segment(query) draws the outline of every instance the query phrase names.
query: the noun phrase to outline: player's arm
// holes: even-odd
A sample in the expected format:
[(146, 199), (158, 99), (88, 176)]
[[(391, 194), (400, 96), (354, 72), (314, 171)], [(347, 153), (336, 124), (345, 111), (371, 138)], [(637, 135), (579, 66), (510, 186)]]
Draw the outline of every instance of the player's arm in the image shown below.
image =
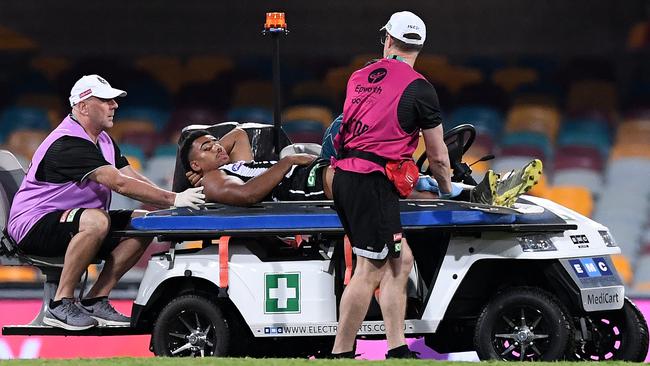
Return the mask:
[(236, 206), (250, 206), (260, 202), (271, 193), (274, 188), (279, 184), (293, 165), (306, 165), (312, 162), (316, 156), (305, 154), (296, 154), (285, 157), (266, 171), (258, 176), (246, 182), (236, 177), (229, 176), (221, 170), (217, 170), (206, 173), (202, 179), (202, 183), (207, 201), (221, 203)]
[(246, 132), (240, 128), (234, 128), (219, 139), (219, 143), (223, 146), (232, 161), (248, 161), (253, 160), (253, 155), (250, 141)]

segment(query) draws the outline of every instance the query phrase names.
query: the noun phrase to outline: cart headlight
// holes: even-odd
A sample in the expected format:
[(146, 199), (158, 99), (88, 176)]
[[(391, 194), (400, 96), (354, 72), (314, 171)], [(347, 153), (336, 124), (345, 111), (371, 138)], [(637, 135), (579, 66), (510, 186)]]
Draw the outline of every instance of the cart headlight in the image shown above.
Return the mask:
[(607, 247), (617, 247), (617, 245), (613, 237), (610, 233), (609, 231), (598, 231), (598, 232), (605, 243)]
[(548, 236), (543, 234), (535, 234), (529, 235), (521, 236), (517, 238), (518, 242), (524, 252), (532, 252), (551, 251), (555, 251), (557, 250)]

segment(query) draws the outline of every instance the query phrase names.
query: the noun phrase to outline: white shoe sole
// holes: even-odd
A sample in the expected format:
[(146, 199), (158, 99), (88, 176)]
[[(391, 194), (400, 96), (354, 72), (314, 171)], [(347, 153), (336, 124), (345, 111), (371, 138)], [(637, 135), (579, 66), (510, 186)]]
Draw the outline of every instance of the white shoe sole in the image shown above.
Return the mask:
[(73, 331), (77, 331), (89, 329), (95, 326), (96, 326), (96, 324), (92, 324), (87, 326), (76, 326), (65, 323), (54, 318), (43, 317), (43, 323), (50, 326), (64, 329)]

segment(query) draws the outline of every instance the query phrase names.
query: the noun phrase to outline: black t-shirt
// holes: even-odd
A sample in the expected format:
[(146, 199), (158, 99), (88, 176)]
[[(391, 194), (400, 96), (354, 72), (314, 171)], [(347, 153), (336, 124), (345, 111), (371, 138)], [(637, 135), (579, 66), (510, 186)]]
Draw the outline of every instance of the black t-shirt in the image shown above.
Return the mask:
[[(51, 144), (37, 168), (35, 176), (37, 180), (45, 182), (59, 184), (71, 182), (80, 182), (100, 166), (111, 165), (103, 156), (98, 146), (88, 140), (79, 137), (69, 136), (62, 136)], [(130, 164), (123, 155), (113, 139), (115, 154), (115, 165), (118, 170)]]
[(398, 120), (401, 127), (405, 132), (410, 133), (414, 132), (417, 128), (428, 129), (436, 127), (442, 123), (440, 107), (438, 97), (434, 87), (426, 79), (416, 79), (407, 86), (400, 99), (397, 110)]

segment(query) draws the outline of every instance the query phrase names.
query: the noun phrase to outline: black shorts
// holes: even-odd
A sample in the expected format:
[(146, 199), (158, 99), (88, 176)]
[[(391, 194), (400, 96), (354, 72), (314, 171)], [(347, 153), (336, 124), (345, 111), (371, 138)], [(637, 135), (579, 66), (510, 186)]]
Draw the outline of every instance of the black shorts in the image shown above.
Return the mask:
[(289, 177), (285, 177), (276, 187), (272, 193), (272, 199), (278, 201), (303, 201), (326, 200), (327, 198), (324, 192), (323, 183), (323, 169), (325, 169), (330, 165), (329, 160), (321, 158), (316, 158), (311, 164), (304, 166), (299, 166), (295, 167), (292, 173)]
[[(18, 247), (21, 253), (47, 257), (55, 257), (64, 256), (70, 241), (72, 237), (78, 233), (80, 217), (85, 208), (78, 208), (69, 210), (60, 210), (49, 213), (44, 216), (30, 229), (28, 234), (19, 242)], [(108, 212), (110, 217), (111, 222), (110, 231), (126, 229), (130, 222), (133, 210), (113, 210)], [(109, 234), (102, 244), (97, 257), (105, 260), (111, 252), (117, 247), (121, 240), (120, 238), (111, 238)]]
[(389, 255), (393, 257), (400, 257), (402, 233), (399, 206), (399, 196), (392, 182), (388, 180), (384, 174), (377, 172), (366, 174), (357, 173), (336, 169), (333, 181), (333, 190), (334, 202), (340, 219), (353, 247), (354, 253), (365, 258), (383, 260)]

